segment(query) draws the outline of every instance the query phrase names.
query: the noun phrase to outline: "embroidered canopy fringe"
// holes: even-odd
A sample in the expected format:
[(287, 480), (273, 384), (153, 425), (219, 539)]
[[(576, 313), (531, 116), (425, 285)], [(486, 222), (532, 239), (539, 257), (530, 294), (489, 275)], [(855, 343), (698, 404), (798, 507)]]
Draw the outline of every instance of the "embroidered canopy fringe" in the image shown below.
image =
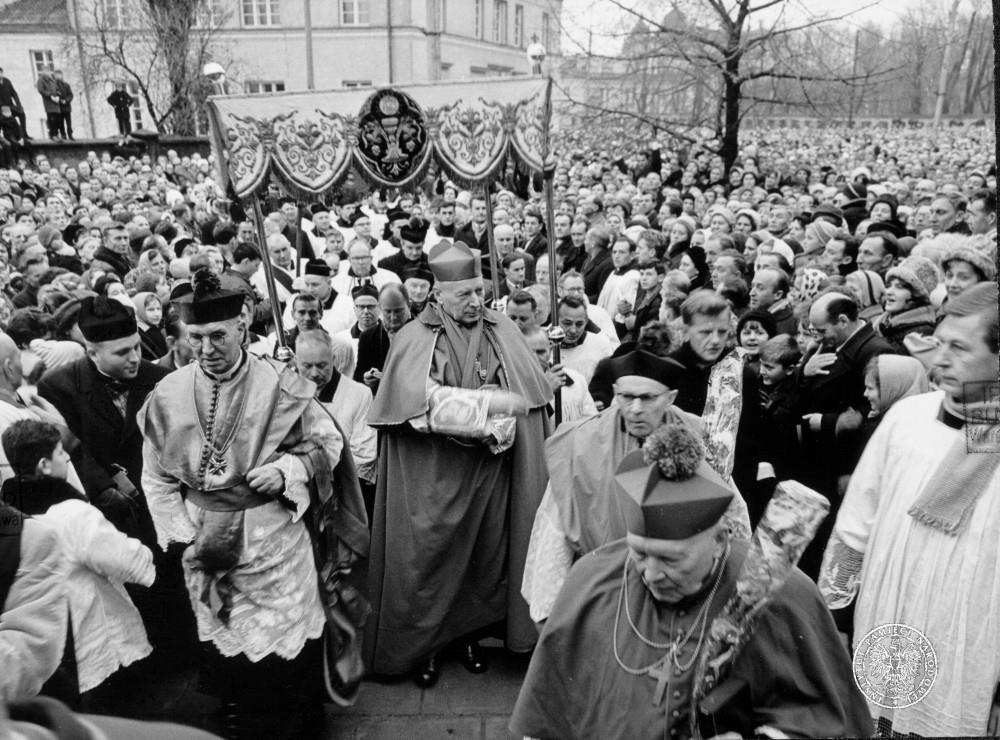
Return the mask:
[(220, 177), (240, 199), (260, 192), (271, 175), (293, 194), (311, 199), (336, 191), (352, 171), (366, 181), (384, 187), (402, 187), (421, 179), (435, 160), (452, 179), (464, 187), (481, 186), (496, 179), (511, 158), (521, 169), (541, 174), (549, 113), (550, 82), (543, 77), (394, 87), (260, 95), (216, 96), (209, 99), (213, 149), (220, 166)]

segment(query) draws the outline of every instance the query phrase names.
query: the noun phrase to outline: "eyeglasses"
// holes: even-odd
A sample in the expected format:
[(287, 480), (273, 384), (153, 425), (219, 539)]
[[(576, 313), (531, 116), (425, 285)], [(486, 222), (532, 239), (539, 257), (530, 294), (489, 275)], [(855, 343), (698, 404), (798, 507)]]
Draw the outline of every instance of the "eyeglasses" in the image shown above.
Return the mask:
[(222, 331), (217, 331), (207, 335), (201, 335), (192, 333), (188, 335), (187, 340), (188, 344), (194, 348), (198, 348), (202, 346), (205, 339), (208, 339), (212, 347), (219, 348), (223, 347), (228, 343), (229, 338), (226, 332)]
[(667, 392), (654, 393), (632, 394), (628, 393), (616, 392), (616, 395), (619, 400), (621, 405), (625, 406), (629, 406), (638, 401), (641, 405), (645, 405), (651, 403), (664, 395)]

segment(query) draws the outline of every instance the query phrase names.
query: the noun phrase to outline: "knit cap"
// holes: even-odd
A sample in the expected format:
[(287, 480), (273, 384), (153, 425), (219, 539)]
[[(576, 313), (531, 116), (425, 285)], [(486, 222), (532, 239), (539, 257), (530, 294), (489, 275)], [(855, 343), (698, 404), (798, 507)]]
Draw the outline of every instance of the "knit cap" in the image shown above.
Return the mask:
[(942, 269), (946, 270), (951, 261), (962, 261), (968, 263), (979, 273), (983, 280), (995, 280), (997, 273), (996, 263), (988, 255), (970, 246), (961, 246), (948, 251), (942, 261)]
[(938, 271), (934, 263), (928, 258), (916, 256), (909, 256), (898, 265), (888, 271), (886, 277), (886, 284), (895, 277), (905, 283), (913, 293), (914, 298), (921, 298), (929, 302), (931, 293), (936, 288), (939, 282)]

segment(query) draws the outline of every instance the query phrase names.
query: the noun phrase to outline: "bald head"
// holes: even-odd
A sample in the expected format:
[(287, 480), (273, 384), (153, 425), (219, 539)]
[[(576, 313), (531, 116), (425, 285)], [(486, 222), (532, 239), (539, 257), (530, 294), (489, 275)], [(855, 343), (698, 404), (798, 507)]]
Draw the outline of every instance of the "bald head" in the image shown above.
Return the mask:
[(513, 251), (515, 242), (515, 234), (514, 230), (510, 225), (502, 224), (494, 227), (494, 239), (498, 255), (501, 259)]
[(21, 384), (23, 377), (20, 351), (13, 339), (7, 333), (0, 333), (0, 386), (10, 391), (16, 391)]
[(830, 349), (835, 349), (844, 343), (858, 327), (858, 306), (854, 299), (845, 294), (833, 292), (819, 296), (813, 303), (809, 312), (809, 322), (825, 348)]

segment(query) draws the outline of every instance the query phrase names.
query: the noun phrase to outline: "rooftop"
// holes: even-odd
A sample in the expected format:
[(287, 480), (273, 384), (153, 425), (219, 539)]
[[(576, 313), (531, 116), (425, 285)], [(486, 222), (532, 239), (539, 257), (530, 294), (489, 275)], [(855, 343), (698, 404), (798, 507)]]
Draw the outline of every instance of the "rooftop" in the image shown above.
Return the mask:
[(70, 26), (66, 0), (15, 0), (6, 4), (0, 3), (0, 28), (4, 34), (14, 33), (63, 32)]

